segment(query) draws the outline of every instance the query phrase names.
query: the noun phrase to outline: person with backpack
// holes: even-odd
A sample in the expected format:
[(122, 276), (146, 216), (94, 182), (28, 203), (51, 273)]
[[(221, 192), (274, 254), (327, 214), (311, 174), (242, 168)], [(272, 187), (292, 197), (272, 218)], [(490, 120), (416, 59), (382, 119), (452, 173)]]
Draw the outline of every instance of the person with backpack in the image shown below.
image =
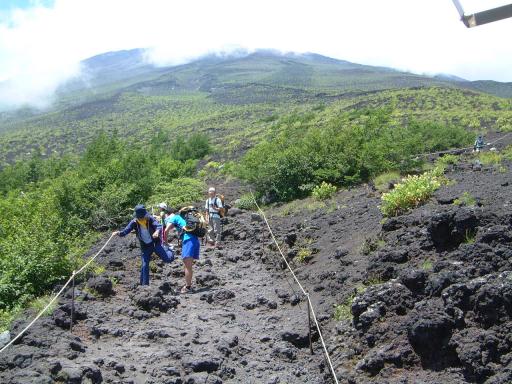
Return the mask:
[(168, 237), (168, 232), (175, 228), (178, 231), (182, 244), (181, 258), (183, 261), (185, 273), (185, 285), (182, 287), (180, 292), (184, 294), (192, 292), (193, 265), (194, 261), (199, 259), (200, 251), (200, 242), (199, 237), (204, 236), (205, 232), (202, 224), (195, 214), (197, 211), (190, 207), (187, 207), (180, 210), (178, 214), (169, 217), (166, 220), (165, 232)]
[(149, 285), (150, 276), (149, 269), (150, 257), (155, 252), (164, 262), (169, 263), (174, 260), (174, 252), (170, 249), (165, 250), (161, 245), (162, 226), (153, 216), (148, 213), (144, 205), (140, 204), (134, 207), (134, 217), (122, 231), (116, 231), (112, 234), (123, 237), (135, 230), (135, 232), (140, 244), (142, 255), (141, 253), (142, 262), (140, 280), (140, 285)]
[(483, 149), (485, 144), (482, 136), (483, 135), (479, 135), (475, 141), (474, 146), (474, 150), (475, 152), (479, 152)]
[(208, 232), (207, 239), (209, 243), (214, 245), (214, 247), (219, 247), (221, 240), (221, 234), (222, 230), (221, 225), (221, 216), (223, 215), (224, 207), (222, 201), (220, 197), (216, 195), (216, 190), (214, 187), (210, 187), (208, 191), (208, 198), (205, 204), (205, 210), (208, 223)]

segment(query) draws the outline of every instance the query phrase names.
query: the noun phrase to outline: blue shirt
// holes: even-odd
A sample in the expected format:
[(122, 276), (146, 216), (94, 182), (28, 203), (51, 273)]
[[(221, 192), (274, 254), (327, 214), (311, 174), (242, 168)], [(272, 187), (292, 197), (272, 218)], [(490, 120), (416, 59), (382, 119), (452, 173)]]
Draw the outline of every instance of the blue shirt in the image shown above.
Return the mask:
[(165, 219), (165, 223), (167, 224), (171, 224), (175, 227), (176, 227), (182, 238), (184, 242), (185, 241), (192, 239), (194, 236), (191, 234), (184, 231), (183, 230), (183, 229), (186, 225), (186, 221), (178, 214), (172, 216)]

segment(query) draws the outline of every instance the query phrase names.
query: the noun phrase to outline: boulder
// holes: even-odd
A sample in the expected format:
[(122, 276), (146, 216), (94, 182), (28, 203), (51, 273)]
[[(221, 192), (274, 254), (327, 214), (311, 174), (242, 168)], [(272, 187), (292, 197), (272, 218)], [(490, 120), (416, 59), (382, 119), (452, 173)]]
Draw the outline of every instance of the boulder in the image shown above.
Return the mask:
[(87, 287), (97, 294), (103, 297), (107, 297), (113, 294), (113, 289), (112, 291), (113, 286), (112, 281), (108, 278), (104, 276), (98, 276), (88, 280)]

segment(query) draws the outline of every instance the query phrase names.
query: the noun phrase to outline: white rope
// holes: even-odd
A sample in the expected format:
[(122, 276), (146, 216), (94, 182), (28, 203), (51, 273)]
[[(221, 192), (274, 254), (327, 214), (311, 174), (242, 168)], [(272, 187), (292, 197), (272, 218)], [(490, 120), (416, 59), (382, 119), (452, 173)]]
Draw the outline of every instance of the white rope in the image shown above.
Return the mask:
[[(18, 339), (29, 329), (30, 329), (37, 320), (48, 310), (58, 297), (62, 294), (65, 289), (74, 278), (75, 276), (79, 274), (88, 267), (93, 260), (103, 251), (106, 246), (110, 241), (114, 235), (112, 234), (106, 242), (98, 252), (92, 257), (88, 260), (89, 261), (77, 271), (73, 271), (72, 275), (60, 290), (50, 301), (37, 315), (22, 331), (0, 350), (0, 354), (1, 353), (14, 343)], [(73, 321), (73, 319), (70, 320)]]
[(309, 304), (313, 317), (325, 354), (328, 363), (333, 377), (336, 384), (339, 384), (337, 377), (324, 341), (316, 315), (309, 294), (303, 287), (293, 270), (286, 259), (275, 237), (266, 217), (266, 216), (259, 206), (251, 190), (252, 198), (258, 210), (261, 214), (267, 226), (273, 240), (276, 245), (279, 252), (292, 275), (294, 279), (302, 291), (306, 298)]

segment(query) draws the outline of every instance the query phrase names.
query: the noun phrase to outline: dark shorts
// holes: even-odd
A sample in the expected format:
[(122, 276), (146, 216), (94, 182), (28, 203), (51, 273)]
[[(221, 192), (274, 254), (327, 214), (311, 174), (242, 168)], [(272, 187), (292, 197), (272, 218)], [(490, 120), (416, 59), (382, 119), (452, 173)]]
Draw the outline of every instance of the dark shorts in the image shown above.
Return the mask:
[(182, 248), (182, 252), (181, 257), (182, 259), (191, 257), (196, 260), (200, 259), (199, 258), (200, 250), (200, 242), (198, 238), (197, 237), (193, 237), (183, 242)]

